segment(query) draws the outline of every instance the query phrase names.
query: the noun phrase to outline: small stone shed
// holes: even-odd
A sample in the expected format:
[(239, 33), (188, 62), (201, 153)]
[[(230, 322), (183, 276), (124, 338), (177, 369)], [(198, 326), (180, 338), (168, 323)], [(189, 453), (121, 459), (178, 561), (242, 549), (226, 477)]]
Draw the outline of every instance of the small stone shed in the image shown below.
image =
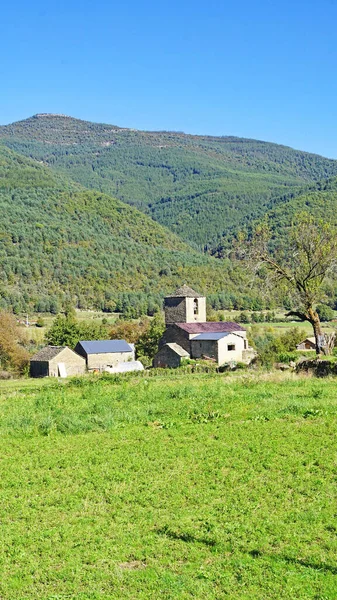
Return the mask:
[(30, 359), (30, 377), (57, 377), (72, 376), (84, 374), (86, 371), (86, 363), (84, 358), (69, 348), (61, 346), (47, 346), (41, 350)]
[(315, 350), (316, 348), (316, 346), (315, 337), (308, 337), (297, 345), (296, 348), (298, 350), (302, 351), (306, 351)]
[(136, 360), (135, 359), (135, 352), (133, 344), (129, 344), (124, 340), (100, 340), (96, 341), (79, 341), (75, 348), (75, 352), (76, 352), (85, 358), (88, 371), (103, 371), (108, 368), (118, 367), (118, 364)]
[(153, 360), (153, 368), (160, 368), (167, 367), (174, 368), (179, 367), (184, 359), (190, 358), (189, 353), (183, 348), (179, 345), (175, 343), (167, 343), (162, 346), (155, 356)]

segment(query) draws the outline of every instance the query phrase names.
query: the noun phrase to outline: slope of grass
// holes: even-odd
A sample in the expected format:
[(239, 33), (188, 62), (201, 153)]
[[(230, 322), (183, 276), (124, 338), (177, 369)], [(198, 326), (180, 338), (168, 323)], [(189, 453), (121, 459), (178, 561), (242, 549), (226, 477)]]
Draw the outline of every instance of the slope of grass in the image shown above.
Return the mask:
[(131, 598), (205, 599), (335, 599), (337, 591), (335, 508), (336, 504), (335, 441), (337, 426), (337, 400), (334, 382), (269, 375), (217, 376), (183, 376), (169, 372), (159, 377), (140, 376), (74, 380), (69, 382), (29, 381), (1, 383), (0, 430), (2, 439), (1, 486), (0, 596), (5, 600), (30, 599), (76, 599), (87, 600)]

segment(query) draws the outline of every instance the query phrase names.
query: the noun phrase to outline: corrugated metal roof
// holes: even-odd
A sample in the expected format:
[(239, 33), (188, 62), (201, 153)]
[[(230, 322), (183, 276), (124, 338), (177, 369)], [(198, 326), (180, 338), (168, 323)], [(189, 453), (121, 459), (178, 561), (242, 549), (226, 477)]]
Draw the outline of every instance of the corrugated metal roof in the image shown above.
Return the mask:
[(232, 333), (230, 332), (212, 332), (208, 333), (202, 333), (193, 338), (191, 341), (192, 342), (196, 340), (204, 340), (215, 341), (223, 338), (226, 337)]
[(227, 322), (220, 322), (188, 323), (175, 323), (179, 328), (191, 334), (197, 333), (226, 332), (245, 331), (245, 329), (236, 323), (232, 322)]
[(166, 297), (176, 297), (180, 298), (185, 297), (200, 298), (204, 296), (202, 295), (197, 292), (190, 287), (184, 284), (184, 285), (178, 288), (175, 292), (175, 293)]
[(52, 359), (57, 356), (60, 352), (66, 348), (66, 346), (47, 346), (43, 348), (30, 359), (30, 361), (48, 361)]
[(96, 340), (94, 341), (80, 341), (79, 343), (82, 347), (86, 354), (98, 354), (111, 353), (128, 352), (132, 352), (133, 348), (124, 340)]

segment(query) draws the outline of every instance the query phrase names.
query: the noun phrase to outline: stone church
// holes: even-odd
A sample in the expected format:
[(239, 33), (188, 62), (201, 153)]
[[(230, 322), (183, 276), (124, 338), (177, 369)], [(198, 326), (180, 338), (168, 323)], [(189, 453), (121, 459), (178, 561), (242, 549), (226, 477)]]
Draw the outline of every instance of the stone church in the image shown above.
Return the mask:
[(233, 322), (206, 322), (206, 298), (185, 284), (172, 295), (165, 298), (164, 303), (166, 329), (159, 343), (159, 349), (153, 360), (153, 367), (178, 367), (186, 358), (199, 359), (211, 359), (219, 365), (236, 362), (250, 362), (254, 354), (254, 350), (249, 347), (245, 328)]

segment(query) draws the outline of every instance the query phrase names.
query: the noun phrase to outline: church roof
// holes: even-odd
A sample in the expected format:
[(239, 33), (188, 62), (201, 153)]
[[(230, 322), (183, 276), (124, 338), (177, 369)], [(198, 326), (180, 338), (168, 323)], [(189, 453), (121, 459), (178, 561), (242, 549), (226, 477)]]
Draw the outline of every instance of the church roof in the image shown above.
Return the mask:
[(245, 331), (245, 329), (238, 324), (233, 322), (208, 322), (180, 323), (176, 323), (176, 326), (190, 334), (209, 333), (228, 333), (238, 331)]
[(201, 294), (200, 294), (194, 290), (190, 287), (184, 284), (184, 285), (178, 288), (174, 293), (167, 297), (177, 297), (179, 298), (186, 297), (198, 298), (205, 297)]

